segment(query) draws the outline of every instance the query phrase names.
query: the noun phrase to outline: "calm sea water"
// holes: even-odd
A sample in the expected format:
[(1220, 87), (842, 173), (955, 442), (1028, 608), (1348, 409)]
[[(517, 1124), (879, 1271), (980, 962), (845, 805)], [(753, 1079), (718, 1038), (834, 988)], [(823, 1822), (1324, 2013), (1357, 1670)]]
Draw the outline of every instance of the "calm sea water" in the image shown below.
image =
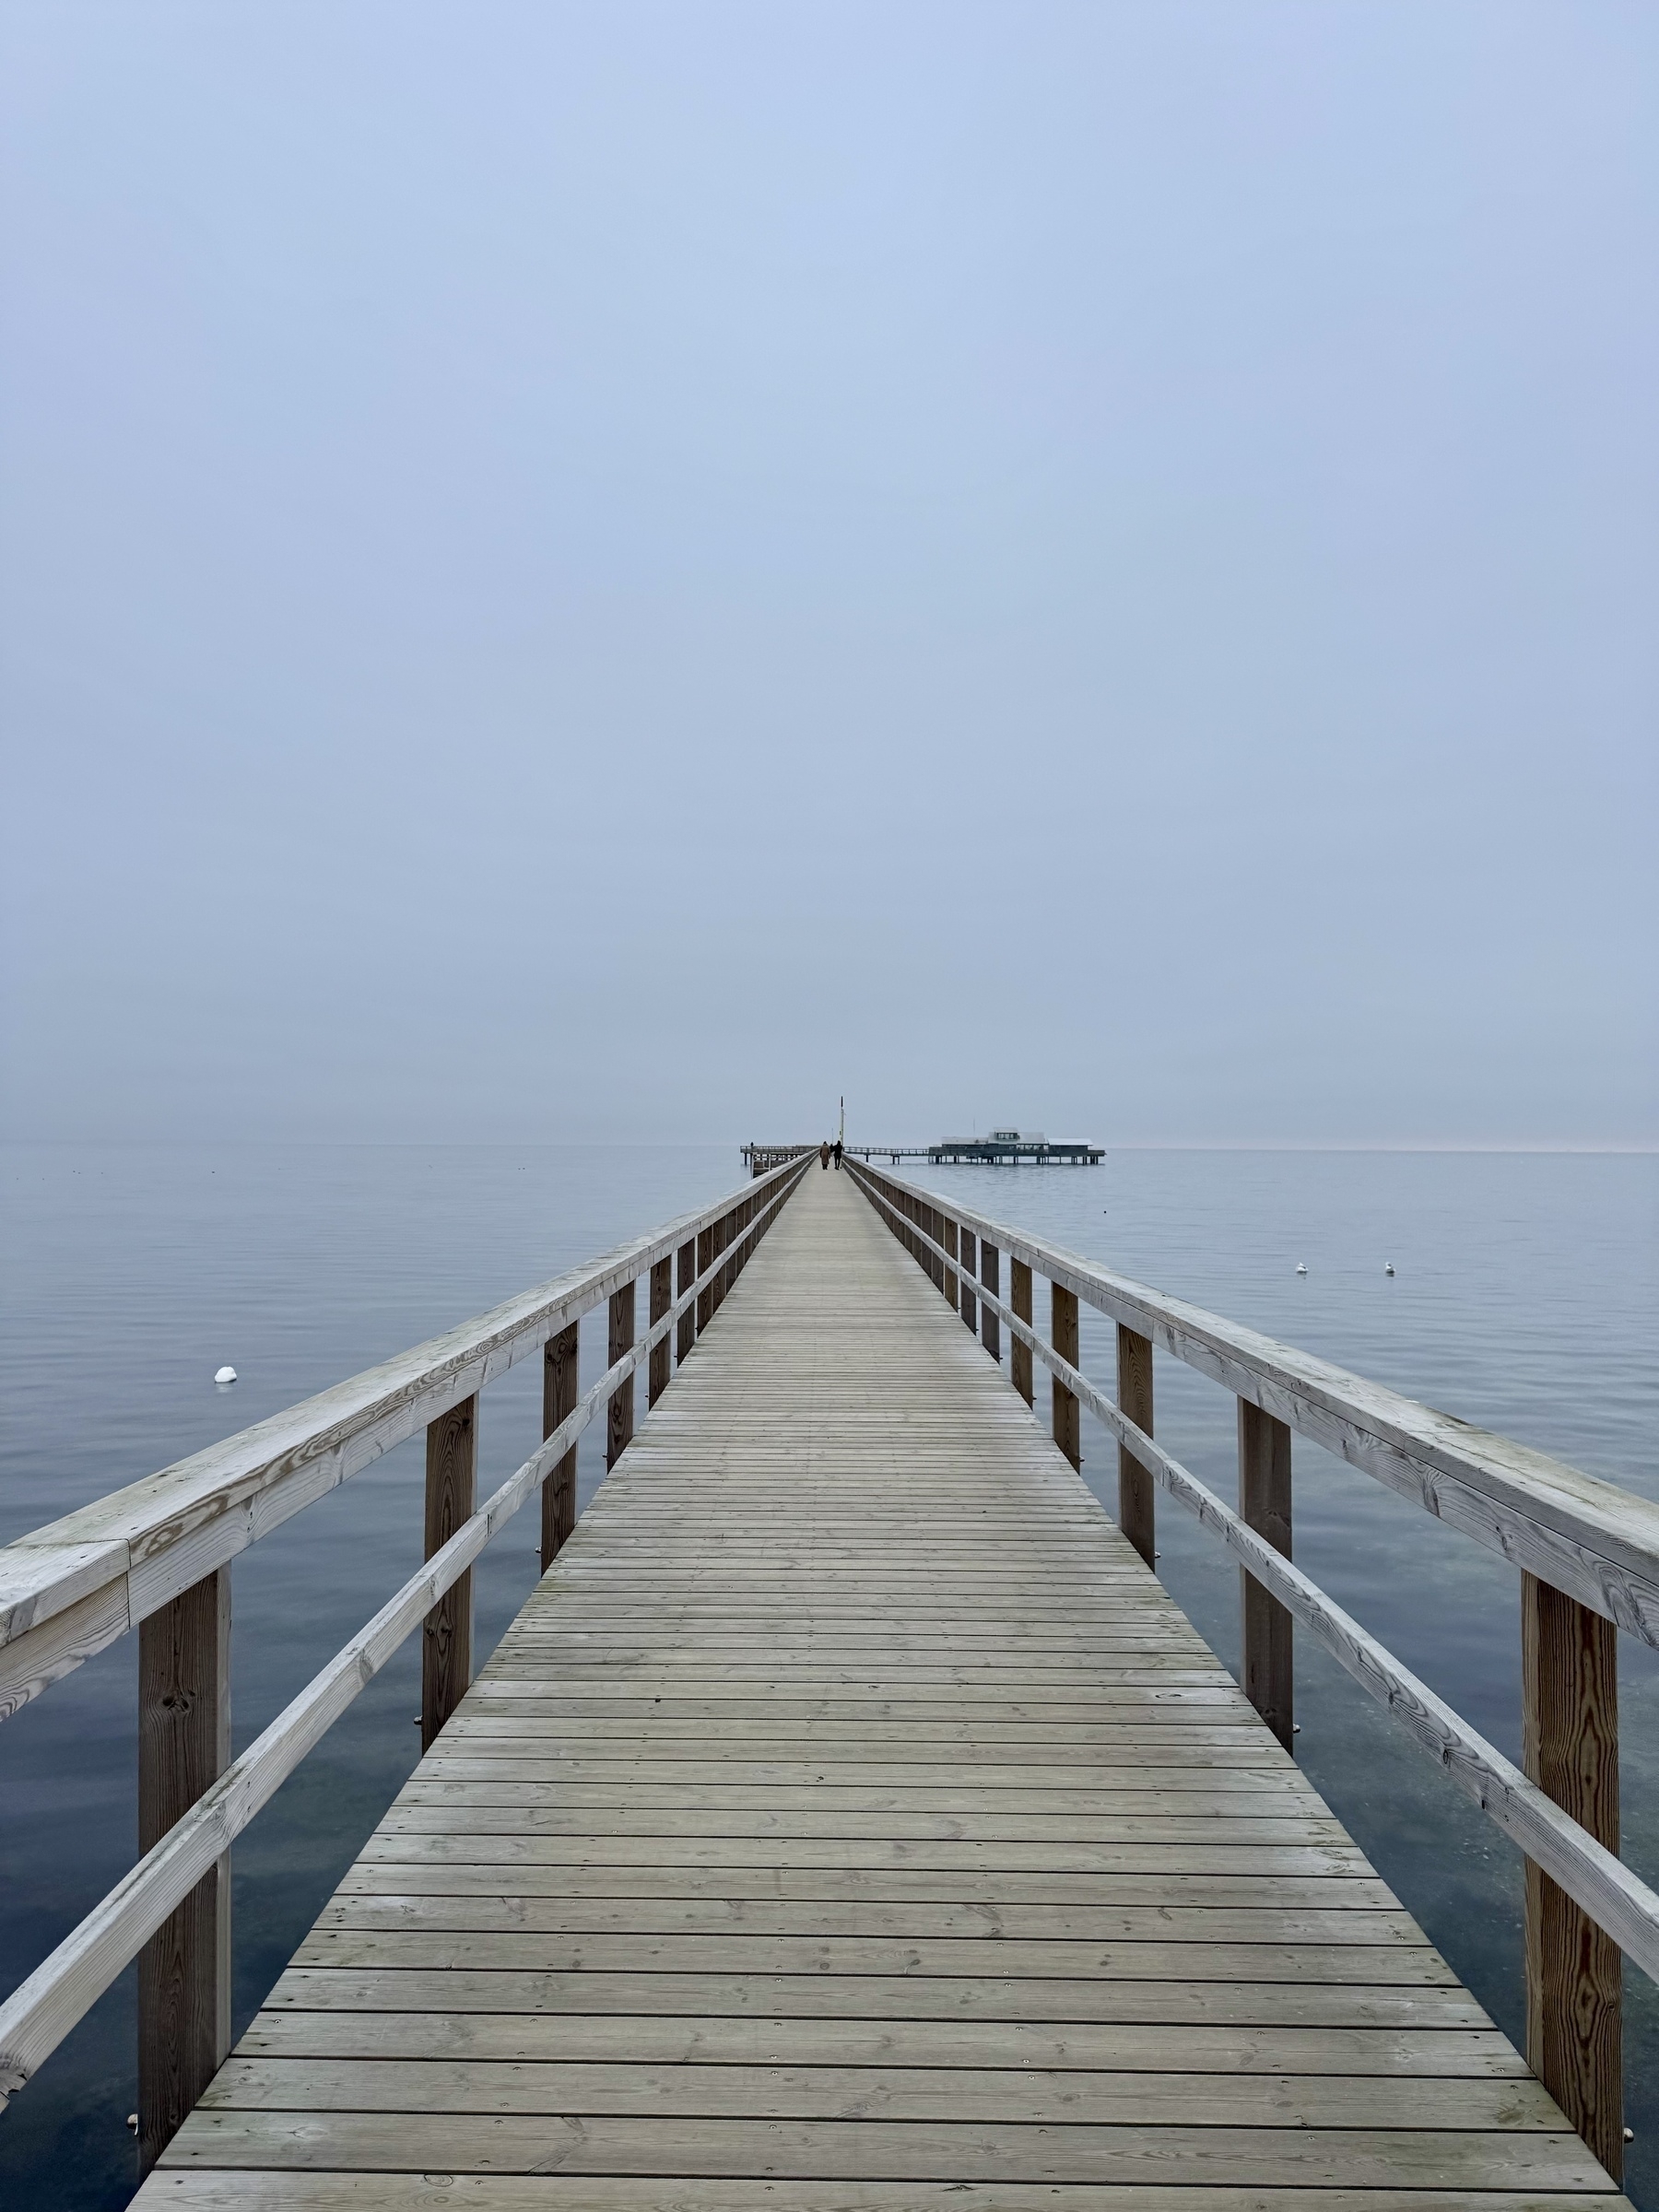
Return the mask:
[[(5, 1266), (0, 1281), (0, 1541), (18, 1534), (358, 1371), (739, 1181), (735, 1148), (10, 1147), (0, 1150)], [(1648, 1156), (1126, 1153), (1094, 1170), (930, 1170), (935, 1185), (1157, 1285), (1659, 1499), (1659, 1161)], [(1307, 1771), (1471, 1987), (1513, 2037), (1522, 2033), (1520, 1861), (1506, 1841), (1334, 1665), (1299, 1639), (1300, 1756)], [(1296, 1556), (1324, 1587), (1512, 1757), (1519, 1754), (1518, 1580), (1501, 1562), (1299, 1439), (1296, 1448)], [(14, 1986), (135, 1857), (135, 1639), (127, 1638), (0, 1730), (0, 1989)], [(419, 1561), (422, 1458), (412, 1441), (236, 1562), (235, 1741), (243, 1746)], [(239, 2032), (416, 1759), (418, 1639), (364, 1695), (238, 1844), (235, 1860), (236, 2004)], [(0, 2173), (10, 2199), (42, 2207), (119, 2207), (133, 2191), (133, 1974), (126, 1975), (0, 2121)], [(1659, 1666), (1622, 1641), (1625, 1856), (1659, 1882)], [(1211, 1539), (1159, 1498), (1160, 1572), (1225, 1661), (1237, 1665), (1238, 1574)], [(1233, 1495), (1233, 1411), (1225, 1394), (1159, 1356), (1158, 1432), (1197, 1474)], [(1659, 2003), (1638, 1972), (1627, 1974), (1631, 2195), (1659, 2207)], [(539, 1441), (539, 1373), (528, 1361), (486, 1394), (480, 1479), (499, 1482)], [(536, 1516), (526, 1510), (477, 1571), (480, 1655), (516, 1611), (535, 1577)], [(1087, 1421), (1085, 1476), (1113, 1500), (1115, 1452)], [(1084, 1366), (1111, 1380), (1111, 1332), (1084, 1311)], [(584, 1503), (600, 1475), (597, 1431), (582, 1441), (578, 1493)], [(210, 1378), (227, 1361), (241, 1379), (224, 1392)], [(602, 1344), (590, 1333), (583, 1371), (597, 1373)]]

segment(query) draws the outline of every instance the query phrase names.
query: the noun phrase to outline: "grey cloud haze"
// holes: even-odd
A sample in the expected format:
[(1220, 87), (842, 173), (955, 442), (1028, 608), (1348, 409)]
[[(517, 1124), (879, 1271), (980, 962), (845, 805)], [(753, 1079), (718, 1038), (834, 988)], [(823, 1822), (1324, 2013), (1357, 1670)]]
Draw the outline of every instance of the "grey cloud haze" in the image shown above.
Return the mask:
[(20, 1135), (466, 1138), (718, 1137), (818, 1132), (845, 1090), (853, 1128), (912, 1137), (1005, 1117), (1102, 1139), (1654, 1140), (1654, 607), (1659, 605), (1659, 17), (1642, 6), (1370, 5), (86, 6), (13, 4), (0, 30), (5, 344), (0, 352), (0, 618), (8, 764), (3, 968), (6, 1128)]

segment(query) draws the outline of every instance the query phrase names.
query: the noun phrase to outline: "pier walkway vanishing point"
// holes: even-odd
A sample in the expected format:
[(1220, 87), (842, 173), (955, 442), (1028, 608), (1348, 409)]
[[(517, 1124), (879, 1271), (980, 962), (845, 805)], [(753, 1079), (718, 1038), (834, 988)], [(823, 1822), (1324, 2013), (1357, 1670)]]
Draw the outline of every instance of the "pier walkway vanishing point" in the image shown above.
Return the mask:
[[(1002, 1305), (994, 1249), (889, 1180), (781, 1168), (751, 1212), (775, 1224), (722, 1303), (703, 1290), (722, 1239), (703, 1227), (675, 1300), (652, 1247), (653, 1353), (612, 1295), (611, 1473), (488, 1664), (443, 1717), (423, 1759), (262, 2008), (155, 2163), (137, 2200), (144, 2212), (329, 2212), (441, 2203), (491, 2212), (938, 2212), (964, 2203), (1003, 2212), (1588, 2212), (1624, 2205), (1606, 2170), (1390, 1893), (1288, 1755), (1288, 1643), (1270, 1718), (1235, 1685), (1067, 1462), (1071, 1396), (1055, 1382), (1056, 1441), (1030, 1412), (1030, 1267)], [(653, 1411), (629, 1441), (614, 1363), (651, 1352)], [(1076, 1378), (1057, 1283), (1054, 1369)], [(989, 1358), (1012, 1328), (1016, 1384)], [(1630, 1878), (1627, 1920), (1653, 1900)], [(682, 1366), (665, 1392), (674, 1327)]]

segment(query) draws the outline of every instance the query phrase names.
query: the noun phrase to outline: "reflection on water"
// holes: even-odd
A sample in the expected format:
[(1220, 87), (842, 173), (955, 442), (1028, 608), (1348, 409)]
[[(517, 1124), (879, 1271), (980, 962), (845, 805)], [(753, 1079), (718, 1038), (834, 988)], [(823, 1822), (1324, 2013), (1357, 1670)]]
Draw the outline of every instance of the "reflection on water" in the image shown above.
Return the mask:
[[(291, 1403), (739, 1182), (736, 1147), (18, 1147), (0, 1150), (6, 1274), (0, 1288), (0, 1538), (10, 1537)], [(1127, 1272), (1657, 1498), (1654, 1230), (1659, 1161), (1620, 1157), (1121, 1153), (1095, 1170), (928, 1170), (932, 1182)], [(1298, 1640), (1300, 1753), (1306, 1769), (1454, 1965), (1512, 2036), (1521, 2027), (1519, 1862), (1503, 1839), (1332, 1664)], [(1319, 1582), (1512, 1757), (1519, 1741), (1517, 1579), (1500, 1560), (1298, 1440), (1296, 1555)], [(12, 1987), (134, 1859), (135, 1639), (126, 1639), (0, 1730), (0, 1986)], [(243, 1746), (419, 1561), (423, 1461), (415, 1439), (236, 1562), (235, 1741)], [(418, 1640), (370, 1688), (237, 1845), (236, 2006), (240, 2030), (416, 1759)], [(129, 1972), (0, 2122), (0, 2172), (31, 2206), (117, 2207), (132, 2191), (133, 1997)], [(1659, 1669), (1626, 1639), (1621, 1647), (1626, 1857), (1659, 1880)], [(1160, 1498), (1160, 1572), (1228, 1664), (1237, 1665), (1237, 1575), (1218, 1547)], [(1157, 1430), (1178, 1456), (1230, 1496), (1234, 1416), (1225, 1394), (1159, 1355)], [(1659, 2009), (1649, 1983), (1628, 1975), (1632, 2195), (1659, 2206)], [(480, 1483), (500, 1482), (539, 1440), (539, 1371), (532, 1360), (490, 1387), (482, 1406)], [(480, 1657), (520, 1606), (535, 1574), (536, 1514), (526, 1510), (476, 1570)], [(1085, 1475), (1113, 1502), (1114, 1451), (1087, 1421)], [(1111, 1332), (1084, 1309), (1083, 1364), (1110, 1382)], [(583, 1502), (600, 1474), (597, 1425), (579, 1452)], [(603, 1365), (603, 1312), (584, 1324), (583, 1372)]]

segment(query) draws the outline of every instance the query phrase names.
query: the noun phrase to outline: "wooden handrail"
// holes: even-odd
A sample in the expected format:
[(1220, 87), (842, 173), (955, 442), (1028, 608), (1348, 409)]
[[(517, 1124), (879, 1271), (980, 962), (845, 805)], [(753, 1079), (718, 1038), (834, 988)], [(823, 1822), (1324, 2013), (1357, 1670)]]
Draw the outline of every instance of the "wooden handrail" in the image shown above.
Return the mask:
[(714, 1204), (666, 1224), (342, 1383), (0, 1547), (0, 1721), (255, 1541), (424, 1428), (738, 1206), (802, 1171), (792, 1160)]
[[(1150, 1568), (1156, 1557), (1147, 1474), (1222, 1539), (1241, 1561), (1245, 1692), (1288, 1749), (1292, 1738), (1291, 1620), (1298, 1621), (1407, 1728), (1526, 1854), (1527, 2058), (1609, 2173), (1623, 2168), (1619, 1949), (1659, 1982), (1659, 1896), (1619, 1862), (1616, 1623), (1652, 1643), (1659, 1510), (1641, 1500), (1083, 1260), (849, 1159), (854, 1180), (935, 1284), (960, 1274), (955, 1247), (971, 1233), (983, 1252), (1010, 1252), (1014, 1303), (1005, 1307), (982, 1265), (976, 1287), (990, 1356), (1001, 1357), (992, 1323), (1008, 1324), (1014, 1384), (1030, 1406), (1033, 1357), (1054, 1374), (1054, 1441), (1077, 1465), (1076, 1406), (1085, 1403), (1120, 1443), (1119, 1523)], [(1525, 1771), (1519, 1771), (1290, 1563), (1289, 1429), (1296, 1428), (1522, 1564)], [(1240, 1406), (1240, 1514), (1152, 1440), (1151, 1349), (1157, 1342), (1235, 1392)], [(1097, 1390), (1077, 1365), (1076, 1300), (1081, 1297), (1117, 1322), (1119, 1402)], [(1031, 1269), (1049, 1275), (1054, 1290), (1053, 1344), (1032, 1327)], [(1503, 1512), (1468, 1523), (1466, 1500), (1500, 1497)]]
[[(685, 1288), (581, 1398), (575, 1409), (525, 1462), (387, 1602), (0, 2006), (0, 2106), (27, 2081), (193, 1889), (211, 1874), (231, 1844), (283, 1782), (471, 1566), (501, 1528), (540, 1488), (584, 1430), (659, 1347), (671, 1343), (677, 1324), (719, 1275), (728, 1278), (769, 1225), (807, 1163), (803, 1159), (771, 1182), (769, 1198), (750, 1188), (739, 1201), (750, 1216), (700, 1277)], [(665, 1239), (672, 1250), (696, 1215), (633, 1248), (651, 1253)], [(610, 1255), (594, 1271), (608, 1280)]]

